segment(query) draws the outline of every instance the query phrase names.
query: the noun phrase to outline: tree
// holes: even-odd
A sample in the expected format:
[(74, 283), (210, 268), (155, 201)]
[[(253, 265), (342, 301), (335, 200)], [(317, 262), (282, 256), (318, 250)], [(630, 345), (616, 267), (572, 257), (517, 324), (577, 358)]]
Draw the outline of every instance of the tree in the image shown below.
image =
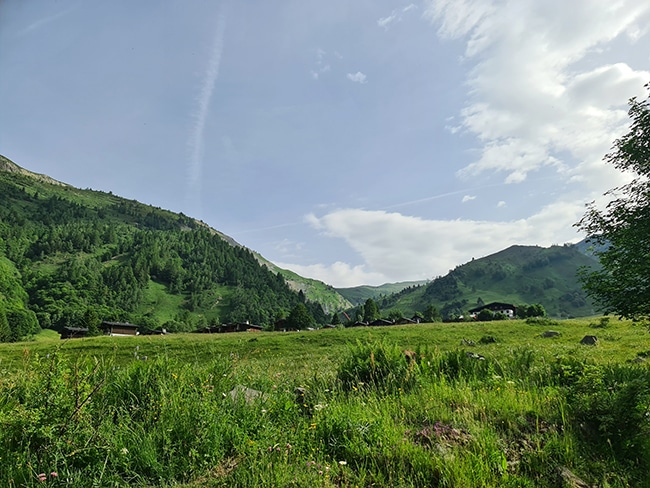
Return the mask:
[(400, 320), (404, 318), (404, 315), (401, 310), (397, 309), (391, 309), (388, 314), (388, 318), (391, 320), (396, 321)]
[(299, 330), (304, 329), (311, 327), (315, 324), (315, 320), (307, 308), (304, 303), (298, 303), (291, 311), (287, 319), (287, 327), (297, 329)]
[(437, 308), (432, 304), (428, 305), (424, 312), (423, 317), (424, 321), (428, 323), (434, 322), (441, 321), (441, 315)]
[(368, 298), (364, 305), (364, 311), (363, 318), (364, 322), (370, 322), (380, 318), (380, 314), (379, 309), (376, 303), (372, 298)]
[(331, 325), (340, 325), (341, 323), (340, 318), (338, 312), (334, 312), (332, 316), (331, 323)]
[[(633, 97), (629, 102), (630, 130), (613, 144), (612, 151), (605, 157), (605, 161), (612, 164), (619, 170), (631, 173), (636, 176), (632, 183), (608, 191), (605, 195), (612, 199), (602, 211), (593, 202), (589, 205), (586, 213), (577, 225), (582, 230), (586, 232), (588, 241), (597, 246), (595, 252), (602, 266), (599, 270), (583, 269), (580, 273), (580, 278), (587, 294), (607, 313), (614, 313), (627, 318), (639, 319), (650, 317), (650, 199), (650, 122), (650, 97), (642, 102)], [(650, 91), (650, 83), (644, 86)]]
[(12, 338), (12, 332), (9, 325), (5, 312), (1, 307), (0, 309), (0, 342), (10, 342)]

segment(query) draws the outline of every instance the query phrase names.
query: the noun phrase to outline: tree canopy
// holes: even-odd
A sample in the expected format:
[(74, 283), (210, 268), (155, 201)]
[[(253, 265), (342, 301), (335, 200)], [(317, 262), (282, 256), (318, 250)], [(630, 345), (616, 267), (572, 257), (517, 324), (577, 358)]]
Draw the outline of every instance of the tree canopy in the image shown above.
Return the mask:
[[(614, 143), (612, 151), (605, 157), (605, 161), (612, 164), (619, 170), (632, 173), (636, 177), (630, 184), (610, 190), (605, 194), (612, 199), (603, 211), (594, 203), (590, 204), (586, 213), (577, 226), (587, 233), (589, 241), (598, 246), (596, 253), (603, 268), (595, 271), (583, 270), (581, 276), (586, 292), (608, 313), (613, 313), (629, 318), (646, 318), (650, 316), (650, 98), (642, 101), (633, 98), (629, 101), (631, 124), (628, 132)], [(644, 86), (650, 91), (650, 83)]]

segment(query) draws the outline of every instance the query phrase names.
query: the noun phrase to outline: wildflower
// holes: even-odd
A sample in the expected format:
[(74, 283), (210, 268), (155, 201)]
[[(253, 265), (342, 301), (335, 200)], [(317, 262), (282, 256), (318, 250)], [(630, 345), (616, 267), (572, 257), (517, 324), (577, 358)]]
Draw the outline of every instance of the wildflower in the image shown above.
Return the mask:
[(50, 474), (50, 476), (54, 478), (58, 477), (58, 473), (54, 471), (53, 470)]
[(45, 482), (47, 477), (45, 473), (41, 473), (37, 475), (37, 478), (39, 482)]
[(122, 455), (125, 455), (129, 453), (128, 449), (125, 447), (123, 447), (120, 451)]
[(316, 425), (318, 424), (314, 423), (311, 423), (309, 427), (310, 430), (314, 430), (316, 429)]
[(343, 466), (347, 465), (347, 462), (343, 460), (342, 460), (338, 462), (339, 464), (339, 465)]
[(287, 443), (286, 445), (286, 449), (288, 450), (292, 449), (292, 447), (290, 443)]

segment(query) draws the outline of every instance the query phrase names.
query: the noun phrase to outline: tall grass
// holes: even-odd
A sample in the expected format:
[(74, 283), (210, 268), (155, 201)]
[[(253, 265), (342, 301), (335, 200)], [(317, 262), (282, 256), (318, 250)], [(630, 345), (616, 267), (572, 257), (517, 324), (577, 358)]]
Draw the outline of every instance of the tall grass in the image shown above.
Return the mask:
[[(594, 486), (649, 486), (649, 370), (643, 363), (603, 364), (575, 355), (555, 355), (526, 345), (509, 347), (486, 345), (477, 353), (455, 347), (445, 350), (420, 344), (407, 352), (385, 337), (359, 341), (345, 347), (343, 355), (330, 363), (264, 362), (254, 348), (271, 349), (273, 345), (250, 343), (248, 352), (214, 355), (211, 360), (190, 361), (165, 355), (143, 361), (142, 350), (132, 351), (130, 360), (117, 356), (100, 358), (25, 354), (20, 367), (0, 377), (0, 486), (138, 486), (197, 487), (246, 486), (534, 487), (562, 487), (560, 469), (567, 469)], [(235, 394), (246, 387), (258, 390), (256, 395)], [(316, 344), (301, 352), (307, 357)]]

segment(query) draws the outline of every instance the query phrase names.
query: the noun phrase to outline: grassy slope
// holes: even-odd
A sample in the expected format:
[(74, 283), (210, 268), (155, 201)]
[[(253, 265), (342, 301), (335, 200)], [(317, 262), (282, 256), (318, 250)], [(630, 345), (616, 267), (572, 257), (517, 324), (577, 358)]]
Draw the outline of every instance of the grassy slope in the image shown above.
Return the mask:
[[(408, 349), (426, 347), (443, 351), (460, 347), (462, 338), (478, 343), (470, 349), (481, 354), (507, 355), (513, 347), (530, 346), (543, 351), (549, 358), (565, 354), (577, 357), (589, 357), (598, 362), (623, 362), (633, 359), (638, 352), (650, 350), (650, 336), (644, 328), (631, 322), (612, 319), (606, 328), (593, 328), (599, 322), (595, 317), (556, 321), (551, 321), (546, 325), (529, 325), (524, 320), (464, 323), (442, 323), (381, 327), (363, 327), (344, 329), (328, 329), (290, 333), (266, 333), (196, 334), (192, 333), (161, 336), (142, 336), (125, 338), (101, 337), (62, 341), (55, 338), (51, 341), (43, 340), (0, 345), (0, 369), (16, 369), (25, 353), (43, 355), (57, 351), (64, 356), (96, 355), (114, 357), (118, 362), (130, 360), (137, 345), (140, 352), (150, 358), (167, 357), (200, 364), (219, 354), (228, 355), (233, 353), (266, 372), (282, 370), (281, 364), (296, 364), (297, 370), (286, 370), (286, 374), (297, 374), (304, 369), (323, 372), (344, 354), (348, 345), (358, 340), (388, 340)], [(601, 343), (595, 348), (580, 346), (579, 340), (586, 335), (597, 335)], [(562, 334), (560, 338), (546, 339), (539, 336), (549, 328)], [(485, 335), (494, 336), (499, 341), (495, 344), (482, 345), (477, 342)]]
[[(578, 281), (576, 273), (581, 266), (592, 267), (597, 264), (592, 257), (587, 256), (572, 246), (553, 246), (549, 248), (534, 246), (514, 246), (489, 256), (469, 262), (452, 270), (449, 274), (457, 279), (460, 293), (450, 301), (466, 300), (465, 310), (475, 307), (479, 298), (485, 303), (496, 301), (518, 304), (542, 303), (549, 315), (560, 318), (589, 316), (597, 313), (593, 306), (586, 298)], [(448, 301), (427, 296), (427, 287), (420, 287), (398, 297), (391, 297), (385, 309), (398, 308), (408, 315), (416, 311), (422, 311), (430, 303), (440, 308)]]
[(337, 288), (336, 290), (355, 306), (363, 303), (369, 298), (375, 299), (381, 296), (389, 295), (400, 292), (406, 288), (413, 286), (414, 287), (426, 284), (426, 281), (406, 281), (408, 282), (388, 283), (378, 286), (370, 286), (366, 285), (347, 288)]

